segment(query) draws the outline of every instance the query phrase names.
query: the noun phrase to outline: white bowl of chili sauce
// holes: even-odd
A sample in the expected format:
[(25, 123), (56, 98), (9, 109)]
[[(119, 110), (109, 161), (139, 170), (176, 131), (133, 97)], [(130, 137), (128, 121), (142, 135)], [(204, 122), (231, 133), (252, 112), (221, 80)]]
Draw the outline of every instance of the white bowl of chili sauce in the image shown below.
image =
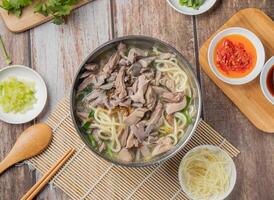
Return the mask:
[(261, 71), (264, 65), (265, 59), (265, 53), (263, 45), (258, 37), (252, 32), (246, 29), (238, 27), (233, 27), (224, 30), (218, 33), (212, 40), (209, 46), (208, 55), (208, 61), (211, 69), (216, 76), (221, 80), (227, 83), (235, 85), (239, 85), (247, 83), (251, 81), (257, 77)]
[(266, 63), (261, 73), (260, 78), (260, 82), (261, 88), (265, 97), (274, 105), (274, 56), (272, 56)]

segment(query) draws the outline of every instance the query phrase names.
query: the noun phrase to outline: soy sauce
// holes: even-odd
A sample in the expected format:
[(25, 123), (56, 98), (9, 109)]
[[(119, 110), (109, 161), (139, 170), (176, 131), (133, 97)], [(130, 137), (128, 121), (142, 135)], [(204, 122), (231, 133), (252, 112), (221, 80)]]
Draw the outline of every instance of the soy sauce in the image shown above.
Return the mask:
[(266, 82), (267, 87), (272, 96), (274, 96), (274, 64), (270, 69), (267, 75)]

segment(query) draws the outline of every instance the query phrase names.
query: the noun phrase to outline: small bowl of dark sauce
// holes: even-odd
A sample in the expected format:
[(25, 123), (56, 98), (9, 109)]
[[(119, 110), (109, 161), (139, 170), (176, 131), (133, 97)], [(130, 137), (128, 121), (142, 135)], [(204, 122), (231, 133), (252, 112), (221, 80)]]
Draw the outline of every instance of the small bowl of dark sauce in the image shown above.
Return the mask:
[(274, 105), (274, 56), (272, 56), (266, 63), (261, 73), (260, 78), (260, 82), (261, 88), (265, 97)]

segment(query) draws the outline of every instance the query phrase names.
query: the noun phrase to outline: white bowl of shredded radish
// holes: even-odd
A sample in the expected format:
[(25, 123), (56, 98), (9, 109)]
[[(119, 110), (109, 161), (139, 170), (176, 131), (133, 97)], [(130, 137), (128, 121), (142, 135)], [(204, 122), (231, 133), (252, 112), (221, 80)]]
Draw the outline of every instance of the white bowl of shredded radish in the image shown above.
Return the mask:
[(190, 199), (195, 200), (222, 200), (226, 198), (232, 191), (235, 185), (236, 181), (236, 168), (234, 163), (231, 157), (223, 150), (220, 147), (211, 145), (203, 145), (194, 148), (187, 153), (183, 158), (180, 165), (179, 170), (179, 178), (180, 184), (183, 190)]

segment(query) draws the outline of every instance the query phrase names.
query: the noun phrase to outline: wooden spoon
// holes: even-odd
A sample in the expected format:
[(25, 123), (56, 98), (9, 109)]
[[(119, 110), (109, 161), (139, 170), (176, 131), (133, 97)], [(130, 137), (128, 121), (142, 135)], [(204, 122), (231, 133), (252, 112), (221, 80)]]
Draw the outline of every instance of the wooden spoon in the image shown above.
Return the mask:
[(25, 130), (18, 138), (15, 144), (9, 153), (6, 157), (0, 164), (0, 174), (8, 168), (14, 164), (34, 156), (37, 155), (43, 151), (49, 144), (52, 138), (52, 131), (50, 127), (46, 124), (42, 123), (41, 124), (37, 124), (30, 127)]

